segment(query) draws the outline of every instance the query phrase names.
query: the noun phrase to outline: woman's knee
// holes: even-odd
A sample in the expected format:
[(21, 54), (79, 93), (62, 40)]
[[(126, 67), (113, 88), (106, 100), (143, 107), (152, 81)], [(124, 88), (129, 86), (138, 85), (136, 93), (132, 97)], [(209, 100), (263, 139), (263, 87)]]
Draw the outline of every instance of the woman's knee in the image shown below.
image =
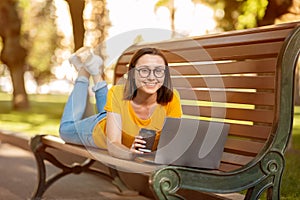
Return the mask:
[(81, 130), (77, 129), (74, 123), (69, 122), (65, 122), (65, 123), (60, 124), (59, 131), (60, 137), (66, 142), (75, 144), (91, 146), (96, 147), (96, 146), (93, 141), (92, 135), (92, 131), (88, 130)]
[(77, 134), (74, 131), (73, 125), (69, 123), (63, 123), (61, 124), (60, 125), (59, 130), (59, 134), (62, 139), (66, 139), (73, 136), (74, 138), (74, 134)]

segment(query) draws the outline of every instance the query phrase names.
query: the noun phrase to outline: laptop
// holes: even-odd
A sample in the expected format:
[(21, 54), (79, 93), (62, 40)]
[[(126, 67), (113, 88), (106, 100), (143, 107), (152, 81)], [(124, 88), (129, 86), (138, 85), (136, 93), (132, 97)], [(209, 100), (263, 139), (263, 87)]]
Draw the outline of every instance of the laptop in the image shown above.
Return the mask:
[(229, 124), (224, 123), (184, 118), (166, 118), (159, 141), (157, 151), (152, 154), (152, 158), (144, 156), (144, 161), (153, 162), (156, 164), (161, 164), (183, 166), (210, 169), (218, 169), (220, 164), (225, 144), (229, 130)]

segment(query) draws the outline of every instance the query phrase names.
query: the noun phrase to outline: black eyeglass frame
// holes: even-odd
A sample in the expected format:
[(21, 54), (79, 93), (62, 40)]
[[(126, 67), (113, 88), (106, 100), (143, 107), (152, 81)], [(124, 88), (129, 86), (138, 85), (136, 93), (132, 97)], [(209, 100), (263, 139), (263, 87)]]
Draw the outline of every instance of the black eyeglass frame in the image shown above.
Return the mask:
[[(165, 73), (166, 69), (163, 69), (159, 67), (160, 68), (156, 68), (152, 70), (148, 68), (144, 67), (138, 69), (136, 68), (135, 67), (136, 72), (137, 70), (139, 75), (141, 78), (148, 78), (150, 75), (152, 71), (153, 73), (156, 78), (161, 78), (165, 76)], [(148, 72), (147, 76), (143, 76), (141, 73), (142, 69), (143, 70), (149, 71)], [(161, 76), (159, 76), (157, 75), (157, 71), (161, 71), (163, 72)]]

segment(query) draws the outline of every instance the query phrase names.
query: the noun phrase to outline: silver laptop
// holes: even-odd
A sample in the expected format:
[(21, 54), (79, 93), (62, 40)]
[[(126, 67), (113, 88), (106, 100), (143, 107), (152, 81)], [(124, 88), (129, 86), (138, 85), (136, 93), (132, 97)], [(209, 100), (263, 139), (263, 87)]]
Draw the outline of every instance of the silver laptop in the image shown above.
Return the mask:
[(157, 150), (154, 154), (154, 163), (158, 164), (162, 164), (184, 166), (194, 167), (198, 168), (215, 169), (219, 168), (225, 144), (229, 130), (229, 124), (219, 122), (205, 121), (193, 119), (181, 118), (166, 118), (161, 134)]

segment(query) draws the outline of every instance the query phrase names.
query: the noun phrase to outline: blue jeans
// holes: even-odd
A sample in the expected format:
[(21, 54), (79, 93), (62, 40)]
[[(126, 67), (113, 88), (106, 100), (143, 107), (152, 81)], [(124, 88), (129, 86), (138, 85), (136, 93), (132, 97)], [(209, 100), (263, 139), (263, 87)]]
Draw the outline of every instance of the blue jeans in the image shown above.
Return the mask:
[(65, 142), (70, 143), (87, 146), (97, 147), (94, 142), (92, 136), (95, 125), (102, 119), (106, 116), (106, 111), (103, 109), (106, 103), (107, 91), (108, 91), (106, 82), (105, 81), (97, 83), (93, 88), (93, 90), (95, 93), (96, 101), (96, 105), (98, 113), (86, 118), (83, 118), (87, 103), (88, 99), (88, 94), (89, 80), (85, 77), (77, 77), (72, 93), (71, 93), (65, 106), (64, 111), (62, 116), (59, 130), (60, 136)]

